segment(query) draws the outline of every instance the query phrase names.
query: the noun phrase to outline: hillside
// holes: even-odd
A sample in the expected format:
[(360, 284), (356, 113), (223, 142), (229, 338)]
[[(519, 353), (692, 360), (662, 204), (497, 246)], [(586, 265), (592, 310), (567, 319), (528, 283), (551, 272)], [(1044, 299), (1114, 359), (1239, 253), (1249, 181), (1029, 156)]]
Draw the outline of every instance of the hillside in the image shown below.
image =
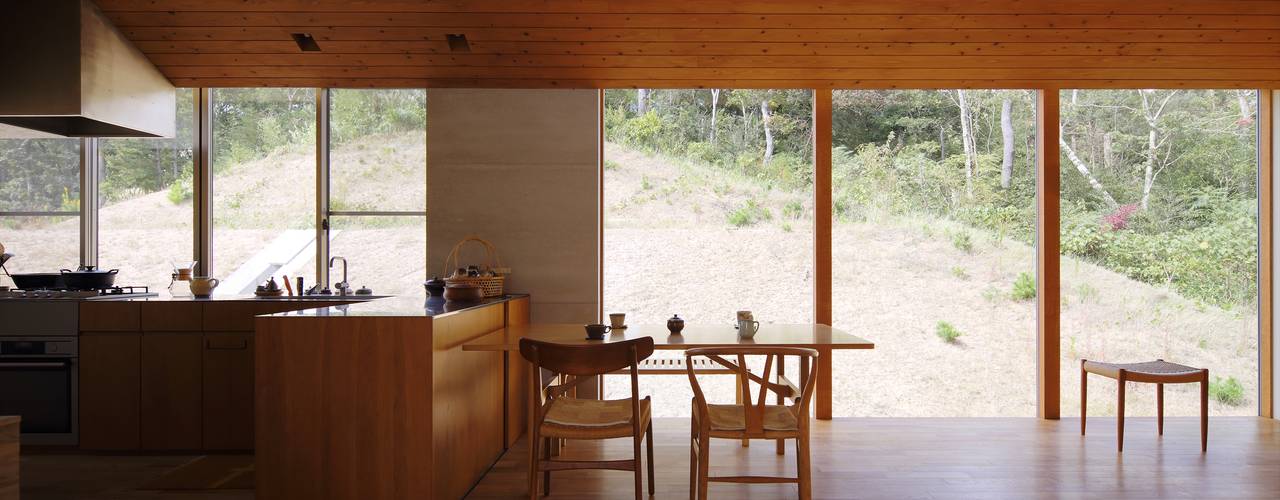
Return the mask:
[[(1019, 273), (1035, 271), (1032, 247), (950, 221), (930, 217), (884, 218), (836, 224), (833, 236), (835, 325), (877, 342), (876, 350), (836, 353), (834, 370), (837, 416), (1030, 416), (1035, 414), (1035, 300), (1014, 300), (1010, 294)], [(750, 309), (764, 322), (807, 322), (812, 316), (811, 288), (811, 204), (805, 194), (781, 193), (753, 181), (637, 152), (613, 143), (606, 145), (606, 168), (605, 312), (627, 312), (631, 323), (659, 323), (675, 312), (692, 321), (731, 321), (733, 310)], [(1210, 368), (1215, 376), (1237, 378), (1247, 399), (1239, 407), (1212, 402), (1214, 415), (1252, 415), (1256, 413), (1257, 319), (1253, 311), (1229, 311), (1188, 300), (1168, 289), (1143, 283), (1065, 255), (1062, 259), (1063, 282), (1062, 343), (1063, 415), (1078, 414), (1079, 358), (1126, 361), (1163, 358)], [(686, 415), (691, 393), (662, 376), (641, 382), (656, 398), (656, 415)], [(1167, 413), (1173, 416), (1198, 414), (1196, 386), (1169, 386)], [(771, 218), (746, 227), (734, 228), (727, 220), (746, 199), (753, 199)], [(1100, 415), (1114, 412), (1114, 382), (1095, 379), (1090, 413)], [(1130, 392), (1129, 414), (1154, 414), (1154, 390), (1146, 386)], [(943, 320), (963, 333), (953, 345), (942, 341), (934, 332)], [(803, 200), (806, 214), (797, 221), (784, 216), (788, 204)], [(970, 251), (956, 247), (960, 234), (969, 235)], [(722, 394), (733, 394), (731, 381), (719, 380)], [(623, 390), (625, 380), (610, 380), (609, 391)]]

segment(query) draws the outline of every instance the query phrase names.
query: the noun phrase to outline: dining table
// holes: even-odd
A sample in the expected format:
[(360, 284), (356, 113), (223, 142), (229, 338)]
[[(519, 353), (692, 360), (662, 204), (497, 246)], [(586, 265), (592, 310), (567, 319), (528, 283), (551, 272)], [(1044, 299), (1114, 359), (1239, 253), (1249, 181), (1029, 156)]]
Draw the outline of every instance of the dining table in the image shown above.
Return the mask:
[(512, 325), (462, 346), (463, 351), (519, 351), (519, 341), (524, 338), (547, 342), (578, 345), (607, 344), (651, 336), (656, 350), (682, 350), (707, 347), (798, 347), (815, 349), (820, 353), (815, 362), (815, 417), (826, 420), (831, 418), (832, 398), (832, 372), (831, 355), (834, 350), (863, 350), (876, 348), (873, 342), (828, 325), (816, 324), (760, 324), (757, 333), (744, 339), (733, 324), (688, 324), (678, 333), (671, 333), (665, 325), (639, 324), (612, 330), (599, 340), (588, 339), (583, 324), (551, 323)]

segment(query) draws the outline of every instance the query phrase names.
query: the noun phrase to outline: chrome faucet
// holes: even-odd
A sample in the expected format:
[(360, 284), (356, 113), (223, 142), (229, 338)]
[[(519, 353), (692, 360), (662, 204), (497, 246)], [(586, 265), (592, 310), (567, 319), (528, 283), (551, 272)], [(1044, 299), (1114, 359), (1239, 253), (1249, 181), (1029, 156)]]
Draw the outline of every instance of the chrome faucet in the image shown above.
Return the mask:
[(347, 261), (344, 257), (338, 256), (332, 256), (329, 261), (329, 267), (331, 270), (334, 266), (335, 261), (339, 260), (343, 263), (342, 272), (343, 276), (342, 281), (334, 285), (334, 288), (338, 291), (338, 295), (345, 296), (349, 294), (349, 285), (347, 279)]

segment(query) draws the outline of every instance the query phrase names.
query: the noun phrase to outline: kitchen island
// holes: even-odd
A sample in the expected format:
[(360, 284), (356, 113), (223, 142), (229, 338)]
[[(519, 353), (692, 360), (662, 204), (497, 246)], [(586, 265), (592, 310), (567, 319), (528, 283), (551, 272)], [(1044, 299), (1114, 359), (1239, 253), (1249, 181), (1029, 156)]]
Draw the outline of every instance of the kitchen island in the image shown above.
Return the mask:
[(390, 298), (363, 303), (314, 308), (257, 317), (255, 327), (255, 438), (257, 498), (298, 499), (462, 498), (521, 432), (525, 422), (524, 371), (506, 369), (519, 360), (503, 352), (463, 352), (462, 345), (500, 335), (506, 326), (529, 323), (529, 296), (513, 295), (466, 304), (423, 303), (422, 299)]

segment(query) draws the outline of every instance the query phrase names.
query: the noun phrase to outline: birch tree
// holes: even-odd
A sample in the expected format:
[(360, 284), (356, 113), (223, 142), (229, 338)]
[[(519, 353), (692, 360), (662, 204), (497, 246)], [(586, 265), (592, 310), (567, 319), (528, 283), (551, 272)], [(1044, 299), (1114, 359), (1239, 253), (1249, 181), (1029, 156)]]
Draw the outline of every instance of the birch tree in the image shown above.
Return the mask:
[(1001, 122), (1003, 153), (1000, 184), (1002, 189), (1009, 189), (1012, 176), (1014, 156), (1014, 130), (1012, 122), (1012, 99), (1006, 95), (1002, 101)]
[(772, 157), (774, 149), (774, 139), (770, 123), (771, 114), (770, 113), (770, 103), (767, 95), (760, 103), (760, 108), (765, 139), (765, 148), (763, 160), (763, 164), (768, 164)]
[(1159, 174), (1173, 162), (1165, 156), (1161, 157), (1160, 152), (1168, 140), (1168, 136), (1163, 133), (1160, 120), (1169, 102), (1178, 94), (1180, 90), (1173, 90), (1157, 101), (1156, 91), (1150, 89), (1138, 90), (1141, 98), (1143, 116), (1148, 128), (1148, 139), (1140, 205), (1143, 210), (1149, 208), (1150, 193)]
[(954, 103), (958, 106), (960, 111), (961, 133), (962, 144), (965, 160), (965, 190), (966, 198), (973, 198), (973, 179), (976, 166), (976, 154), (972, 126), (972, 121), (965, 90), (956, 88)]
[(721, 91), (720, 89), (711, 89), (711, 109), (709, 142), (714, 143), (716, 139), (717, 129), (717, 125), (718, 103)]

